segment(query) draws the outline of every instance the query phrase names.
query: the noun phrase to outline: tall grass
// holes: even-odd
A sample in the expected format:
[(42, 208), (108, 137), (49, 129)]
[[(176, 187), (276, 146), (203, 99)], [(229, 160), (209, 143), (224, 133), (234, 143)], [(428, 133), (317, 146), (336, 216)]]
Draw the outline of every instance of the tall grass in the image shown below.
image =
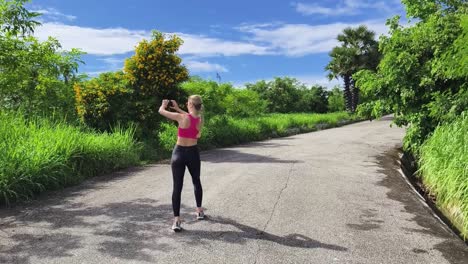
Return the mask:
[(47, 189), (53, 189), (77, 183), (88, 177), (138, 163), (140, 146), (134, 142), (133, 137), (134, 130), (117, 128), (113, 133), (98, 133), (59, 122), (53, 122), (42, 118), (26, 119), (19, 114), (0, 113), (0, 203), (9, 203), (13, 201), (28, 199)]
[(423, 145), (420, 151), (420, 174), (424, 183), (428, 188), (436, 197), (438, 205), (452, 218), (457, 226), (461, 231), (464, 237), (468, 237), (468, 112), (466, 112), (454, 122), (446, 125), (439, 126), (434, 133)]
[[(218, 116), (207, 121), (203, 129), (202, 136), (199, 144), (202, 149), (207, 149), (215, 147), (222, 147), (274, 137), (285, 136), (302, 132), (308, 132), (327, 127), (332, 127), (337, 126), (342, 122), (353, 119), (347, 112), (336, 112), (338, 113), (318, 114), (271, 114), (259, 117), (251, 118), (235, 118), (227, 116)], [(158, 136), (163, 151), (170, 152), (176, 141), (176, 126), (172, 124), (164, 124), (161, 129)]]

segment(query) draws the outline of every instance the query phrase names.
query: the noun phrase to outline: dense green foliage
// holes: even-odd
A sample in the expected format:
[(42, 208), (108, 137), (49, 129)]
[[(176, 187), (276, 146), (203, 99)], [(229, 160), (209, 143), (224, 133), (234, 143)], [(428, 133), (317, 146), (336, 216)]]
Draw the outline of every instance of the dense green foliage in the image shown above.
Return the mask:
[(68, 52), (60, 51), (61, 47), (58, 41), (52, 38), (42, 42), (31, 35), (35, 26), (40, 24), (33, 20), (38, 14), (27, 11), (22, 5), (26, 1), (22, 0), (8, 1), (1, 0), (0, 5), (0, 52), (0, 110), (22, 110), (26, 115), (39, 114), (49, 115), (53, 113), (72, 117), (76, 115), (72, 108), (74, 104), (72, 83), (79, 79), (76, 75), (81, 52), (75, 49)]
[(391, 29), (391, 36), (381, 37), (380, 47), (383, 57), (376, 72), (368, 71), (362, 71), (353, 76), (365, 93), (370, 94), (376, 98), (375, 102), (365, 105), (366, 110), (361, 112), (378, 117), (383, 113), (385, 108), (390, 109), (395, 113), (397, 125), (409, 125), (405, 140), (405, 148), (417, 153), (419, 147), (438, 125), (454, 120), (463, 110), (468, 109), (468, 46), (466, 41), (468, 37), (468, 24), (467, 3), (463, 1), (417, 1), (405, 0), (408, 15), (417, 19), (416, 23), (409, 27), (403, 27), (398, 24), (399, 18), (395, 17), (388, 22)]
[(188, 94), (199, 94), (203, 99), (204, 103), (205, 115), (208, 119), (215, 116), (226, 114), (237, 117), (246, 117), (264, 113), (266, 110), (266, 106), (267, 102), (261, 99), (258, 94), (252, 91), (236, 89), (229, 83), (222, 83), (220, 84), (214, 81), (204, 80), (194, 76), (190, 81), (186, 82), (181, 85), (182, 89)]
[(250, 90), (244, 89), (233, 89), (231, 94), (228, 95), (225, 100), (225, 104), (226, 114), (230, 116), (237, 117), (249, 117), (257, 115), (262, 115), (266, 112), (267, 102), (261, 99), (258, 93)]
[(441, 206), (445, 208), (458, 225), (464, 236), (468, 238), (468, 135), (468, 112), (465, 113), (451, 123), (440, 126), (436, 129), (434, 133), (422, 146), (420, 152), (420, 171), (423, 181), (429, 188), (430, 192), (437, 197), (437, 203)]
[(104, 133), (97, 133), (72, 126), (62, 122), (55, 123), (42, 118), (25, 119), (21, 114), (0, 113), (0, 204), (23, 199), (27, 199), (44, 190), (57, 188), (79, 182), (85, 178), (135, 164), (139, 161), (140, 145), (134, 142), (132, 129), (115, 129), (112, 134)]
[(39, 16), (39, 13), (31, 12), (24, 7), (25, 2), (26, 4), (30, 0), (0, 0), (0, 32), (2, 35), (19, 36), (23, 36), (29, 34), (33, 32), (35, 27), (41, 23), (34, 20), (34, 18)]
[(262, 80), (252, 84), (246, 84), (246, 89), (253, 91), (259, 94), (260, 98), (267, 102), (267, 111), (270, 113), (289, 113), (306, 112), (325, 113), (328, 109), (328, 94), (325, 88), (320, 86), (314, 86), (309, 89), (303, 84), (296, 79), (287, 77), (282, 78), (276, 77), (274, 80), (269, 82)]
[(247, 84), (246, 87), (249, 91), (250, 90), (257, 92), (260, 96), (260, 97), (268, 102), (268, 108), (269, 112), (288, 113), (297, 112), (301, 112), (300, 106), (298, 103), (301, 98), (301, 90), (305, 90), (305, 87), (301, 84), (295, 79), (285, 77), (287, 78), (276, 78), (272, 81), (268, 82), (264, 81), (260, 81), (254, 84)]
[(345, 102), (343, 94), (344, 93), (340, 90), (339, 86), (335, 86), (328, 94), (328, 111), (331, 112), (335, 112), (344, 111), (345, 109)]
[[(324, 113), (329, 111), (342, 111), (341, 103), (340, 99), (336, 100), (336, 96), (342, 96), (341, 90), (337, 89), (330, 93), (323, 87), (319, 86), (314, 86), (308, 88), (297, 80), (293, 78), (285, 77), (282, 78), (278, 77), (274, 80), (269, 82), (262, 80), (252, 84), (246, 84), (246, 89), (240, 89), (234, 88), (230, 83), (218, 83), (214, 81), (203, 80), (194, 76), (190, 81), (183, 83), (181, 87), (188, 94), (199, 94), (203, 97), (207, 117), (227, 114), (234, 117), (247, 117), (259, 115), (266, 113), (292, 113), (303, 112)], [(332, 96), (331, 101), (333, 110), (329, 110), (329, 97)]]
[(116, 123), (129, 124), (133, 120), (132, 117), (136, 114), (131, 100), (129, 99), (133, 91), (129, 88), (128, 81), (122, 72), (111, 72), (104, 73), (97, 77), (87, 81), (75, 84), (76, 111), (83, 122), (89, 126), (103, 130), (107, 129)]

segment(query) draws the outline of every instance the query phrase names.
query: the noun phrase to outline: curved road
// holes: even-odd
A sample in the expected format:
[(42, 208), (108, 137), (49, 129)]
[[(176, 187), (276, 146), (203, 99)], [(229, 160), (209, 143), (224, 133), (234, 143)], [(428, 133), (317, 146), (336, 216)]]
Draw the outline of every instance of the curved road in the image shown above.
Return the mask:
[(404, 133), (402, 129), (390, 127), (390, 119), (378, 121), (358, 123), (344, 127), (204, 152), (202, 156), (202, 182), (204, 186), (204, 206), (209, 217), (207, 221), (195, 221), (193, 211), (194, 199), (190, 176), (186, 175), (182, 201), (182, 213), (185, 231), (178, 234), (171, 232), (171, 178), (169, 164), (158, 164), (124, 171), (90, 180), (79, 186), (52, 193), (33, 202), (8, 210), (0, 209), (0, 263), (250, 263), (462, 263), (468, 263), (468, 247), (437, 219), (406, 183), (397, 170), (398, 148)]

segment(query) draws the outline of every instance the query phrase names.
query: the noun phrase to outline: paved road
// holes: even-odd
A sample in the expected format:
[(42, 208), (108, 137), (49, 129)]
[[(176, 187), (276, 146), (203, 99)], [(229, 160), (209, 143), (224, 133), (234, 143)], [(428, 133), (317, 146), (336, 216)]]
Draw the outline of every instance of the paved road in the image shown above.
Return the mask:
[(389, 127), (389, 119), (376, 122), (364, 122), (344, 127), (206, 152), (202, 154), (202, 181), (204, 185), (204, 205), (210, 220), (198, 222), (194, 220), (194, 198), (190, 178), (186, 174), (182, 210), (185, 231), (176, 235), (169, 229), (171, 222), (171, 179), (169, 165), (161, 164), (133, 169), (94, 179), (76, 187), (53, 193), (29, 204), (10, 210), (0, 209), (0, 263), (233, 263), (468, 263), (468, 247), (438, 221), (398, 173), (395, 161), (398, 157), (397, 149), (404, 133), (403, 129)]

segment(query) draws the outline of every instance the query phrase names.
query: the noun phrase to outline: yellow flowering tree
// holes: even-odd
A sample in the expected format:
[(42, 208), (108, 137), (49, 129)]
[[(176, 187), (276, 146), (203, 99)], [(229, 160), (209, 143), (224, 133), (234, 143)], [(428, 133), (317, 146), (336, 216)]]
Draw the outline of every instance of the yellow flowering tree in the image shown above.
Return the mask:
[(183, 100), (187, 98), (182, 89), (178, 88), (180, 83), (189, 79), (189, 73), (186, 67), (182, 64), (182, 60), (176, 53), (184, 41), (175, 35), (170, 36), (154, 30), (150, 41), (144, 40), (138, 44), (134, 55), (125, 61), (124, 71), (131, 85), (137, 114), (136, 121), (145, 124), (144, 128), (155, 129), (161, 120), (161, 118), (157, 111), (160, 103), (163, 98), (178, 100)]
[(98, 129), (106, 130), (118, 123), (125, 125), (133, 123), (138, 125), (138, 131), (146, 134), (151, 133), (158, 128), (162, 118), (157, 112), (162, 99), (186, 100), (187, 96), (179, 86), (181, 82), (188, 80), (188, 69), (181, 64), (182, 60), (176, 53), (182, 44), (182, 40), (174, 35), (168, 36), (154, 30), (151, 40), (143, 40), (137, 46), (134, 55), (125, 61), (124, 72), (106, 73), (85, 82), (75, 84), (74, 88), (78, 114), (83, 122)]

